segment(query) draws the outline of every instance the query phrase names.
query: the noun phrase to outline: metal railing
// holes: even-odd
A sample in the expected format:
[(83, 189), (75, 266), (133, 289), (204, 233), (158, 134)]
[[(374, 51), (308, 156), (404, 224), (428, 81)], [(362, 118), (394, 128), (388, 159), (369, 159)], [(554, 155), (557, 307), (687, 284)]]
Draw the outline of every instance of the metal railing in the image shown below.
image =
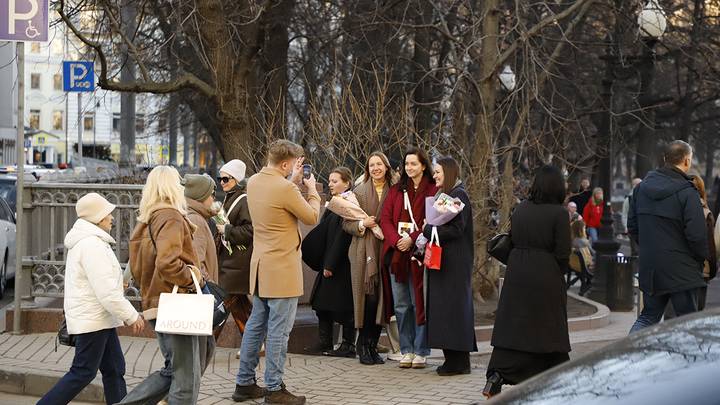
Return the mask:
[[(142, 185), (115, 184), (48, 183), (40, 182), (31, 184), (24, 190), (24, 241), (16, 241), (26, 247), (23, 259), (23, 271), (31, 277), (22, 277), (29, 285), (19, 287), (32, 297), (62, 297), (64, 292), (64, 283), (65, 261), (67, 250), (64, 244), (64, 238), (76, 220), (75, 204), (79, 198), (88, 193), (94, 192), (102, 195), (117, 207), (113, 214), (115, 218), (111, 234), (116, 242), (114, 249), (119, 261), (126, 264), (129, 254), (129, 239), (136, 223), (136, 214), (141, 196)], [(136, 287), (131, 284), (125, 292), (130, 300), (139, 300), (139, 293)]]

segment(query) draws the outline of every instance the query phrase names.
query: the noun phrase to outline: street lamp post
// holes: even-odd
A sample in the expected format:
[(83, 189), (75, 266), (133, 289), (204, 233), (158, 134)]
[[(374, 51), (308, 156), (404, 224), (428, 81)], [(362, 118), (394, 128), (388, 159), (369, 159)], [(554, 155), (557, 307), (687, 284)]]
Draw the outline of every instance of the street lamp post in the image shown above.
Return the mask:
[[(608, 36), (606, 52), (602, 58), (605, 63), (605, 73), (602, 83), (602, 99), (607, 112), (604, 116), (599, 129), (604, 141), (603, 156), (599, 163), (599, 183), (604, 192), (604, 208), (597, 240), (593, 245), (596, 252), (596, 268), (589, 297), (596, 301), (608, 303), (608, 290), (619, 288), (614, 283), (610, 273), (614, 271), (620, 246), (615, 238), (614, 225), (612, 214), (612, 171), (613, 165), (612, 106), (613, 97), (612, 92), (613, 84), (617, 77), (616, 67), (619, 63), (618, 45)], [(641, 98), (649, 91), (650, 79), (654, 65), (654, 47), (658, 40), (664, 33), (666, 26), (665, 16), (655, 0), (651, 0), (640, 13), (638, 20), (639, 28), (644, 44), (643, 55), (636, 61), (636, 65), (644, 69), (641, 79)], [(619, 38), (616, 32), (615, 39)]]

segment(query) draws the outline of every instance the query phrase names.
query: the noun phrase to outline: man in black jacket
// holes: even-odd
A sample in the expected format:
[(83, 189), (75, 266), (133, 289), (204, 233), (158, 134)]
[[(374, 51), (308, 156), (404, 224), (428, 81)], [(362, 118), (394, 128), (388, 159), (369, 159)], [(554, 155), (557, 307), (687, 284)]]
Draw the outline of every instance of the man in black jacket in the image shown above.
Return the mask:
[(628, 219), (628, 229), (630, 236), (640, 247), (639, 269), (644, 308), (632, 328), (630, 333), (659, 322), (669, 300), (679, 316), (697, 311), (697, 290), (705, 285), (702, 274), (703, 264), (709, 254), (706, 227), (699, 195), (687, 174), (691, 166), (693, 153), (690, 144), (678, 140), (670, 143), (665, 152), (665, 166), (649, 173), (634, 191)]

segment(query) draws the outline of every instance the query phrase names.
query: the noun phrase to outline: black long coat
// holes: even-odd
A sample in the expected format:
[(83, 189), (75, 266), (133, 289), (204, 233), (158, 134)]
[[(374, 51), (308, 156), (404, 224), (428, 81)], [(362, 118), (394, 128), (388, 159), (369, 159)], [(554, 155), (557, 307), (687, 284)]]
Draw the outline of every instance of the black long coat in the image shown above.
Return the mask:
[(705, 283), (702, 274), (704, 261), (709, 258), (707, 227), (699, 195), (688, 177), (676, 169), (662, 168), (649, 173), (643, 181), (635, 188), (628, 218), (628, 230), (631, 237), (640, 245), (639, 270), (639, 281), (641, 290), (647, 294), (658, 295), (703, 287)]
[(511, 234), (513, 245), (509, 258), (504, 283), (498, 305), (491, 344), (496, 347), (534, 353), (570, 352), (570, 347), (567, 322), (567, 296), (564, 278), (571, 250), (571, 242), (568, 212), (560, 205), (538, 204), (528, 201), (524, 201), (518, 205), (512, 215), (511, 224)]
[[(250, 264), (253, 248), (253, 227), (247, 203), (247, 198), (243, 197), (228, 215), (229, 224), (225, 226), (225, 238), (231, 244), (233, 251), (231, 255), (220, 241), (218, 234), (216, 242), (218, 251), (219, 267), (219, 285), (229, 294), (249, 294)], [(235, 200), (245, 194), (245, 183), (243, 183), (227, 194), (222, 207), (228, 211)]]
[[(303, 256), (306, 263), (314, 270), (318, 272), (311, 295), (310, 301), (313, 309), (317, 311), (348, 312), (353, 312), (353, 302), (348, 252), (352, 237), (343, 231), (342, 225), (343, 219), (331, 211), (326, 210), (318, 225), (307, 235), (302, 245)], [(322, 270), (328, 270), (333, 273), (332, 277), (325, 278)], [(308, 258), (315, 256), (318, 260), (305, 260), (306, 254)], [(322, 256), (316, 254), (322, 252)]]
[[(473, 228), (471, 202), (463, 186), (459, 185), (447, 194), (460, 199), (465, 205), (463, 211), (446, 224), (436, 227), (442, 251), (441, 267), (439, 271), (427, 269), (427, 288), (426, 319), (428, 343), (431, 348), (435, 348), (469, 352), (477, 350), (474, 328), (474, 314), (471, 283), (474, 258), (473, 241)], [(425, 237), (430, 239), (432, 226), (426, 225), (423, 232)]]

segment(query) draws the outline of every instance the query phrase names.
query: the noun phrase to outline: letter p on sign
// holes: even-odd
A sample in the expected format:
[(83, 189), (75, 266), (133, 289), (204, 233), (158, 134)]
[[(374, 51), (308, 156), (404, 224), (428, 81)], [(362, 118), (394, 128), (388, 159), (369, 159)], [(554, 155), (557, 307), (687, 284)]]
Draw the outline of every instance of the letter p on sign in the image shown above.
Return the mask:
[(49, 0), (0, 0), (0, 40), (15, 41), (29, 41), (46, 42), (48, 39), (48, 6)]
[(89, 61), (63, 61), (63, 90), (67, 92), (90, 92), (94, 90), (95, 84), (94, 79), (93, 62)]

